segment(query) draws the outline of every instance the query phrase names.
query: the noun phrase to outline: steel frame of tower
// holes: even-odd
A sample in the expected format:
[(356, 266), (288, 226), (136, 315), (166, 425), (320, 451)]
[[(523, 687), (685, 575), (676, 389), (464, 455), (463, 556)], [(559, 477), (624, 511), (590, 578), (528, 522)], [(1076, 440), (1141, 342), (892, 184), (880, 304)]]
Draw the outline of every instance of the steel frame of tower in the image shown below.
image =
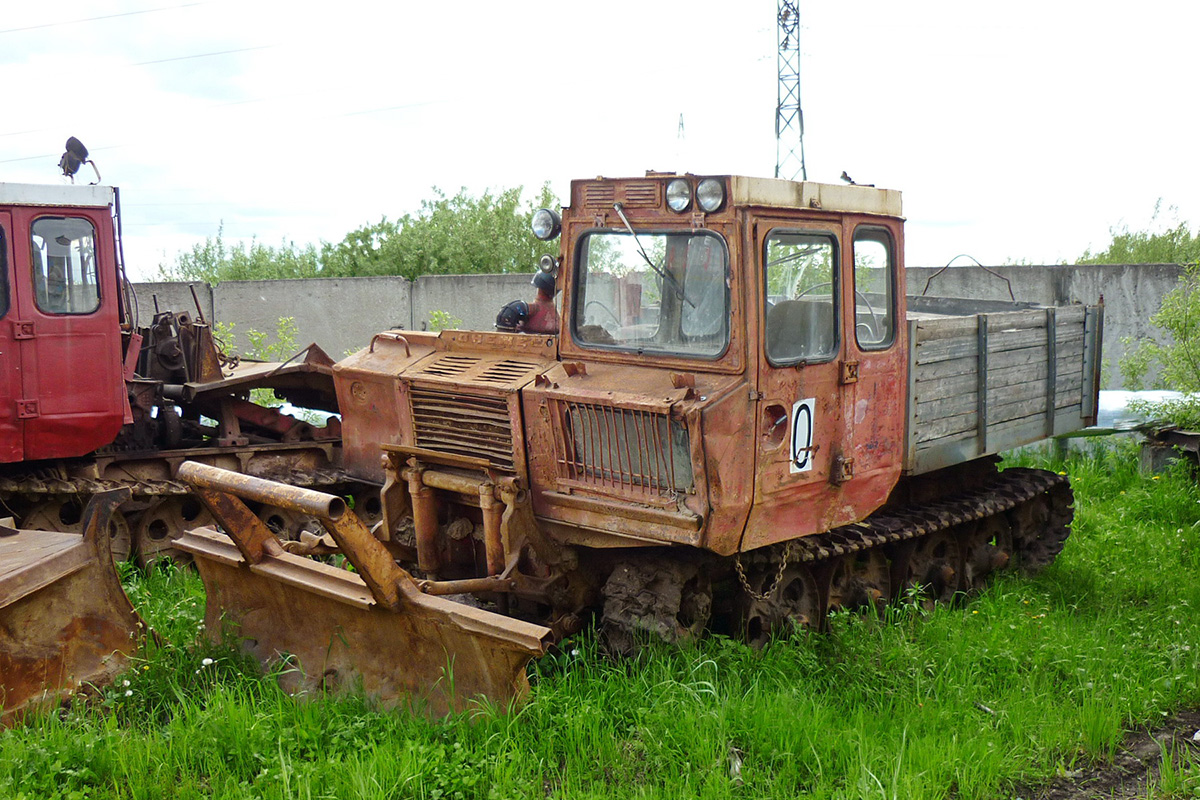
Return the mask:
[(778, 87), (776, 117), (776, 140), (777, 150), (775, 178), (807, 180), (803, 143), (803, 115), (800, 102), (800, 57), (798, 0), (778, 0), (777, 30), (778, 50)]

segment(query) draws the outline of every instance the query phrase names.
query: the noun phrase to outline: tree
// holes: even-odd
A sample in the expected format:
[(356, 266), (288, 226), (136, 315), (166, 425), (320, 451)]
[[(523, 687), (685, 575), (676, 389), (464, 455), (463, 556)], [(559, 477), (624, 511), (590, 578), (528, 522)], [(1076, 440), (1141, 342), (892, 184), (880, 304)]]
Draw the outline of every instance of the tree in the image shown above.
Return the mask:
[(464, 188), (451, 198), (435, 187), (433, 199), (422, 201), (420, 210), (394, 221), (384, 218), (378, 223), (351, 231), (340, 243), (323, 245), (322, 252), (323, 273), (330, 276), (397, 275), (412, 279), (427, 274), (493, 273), (533, 271), (540, 255), (546, 252), (547, 245), (533, 237), (529, 227), (530, 214), (538, 207), (557, 207), (557, 202), (545, 183), (534, 203), (521, 204), (523, 186), (473, 197)]
[(1150, 339), (1124, 343), (1134, 348), (1121, 360), (1121, 367), (1127, 383), (1133, 388), (1141, 388), (1146, 375), (1152, 368), (1159, 368), (1157, 386), (1183, 392), (1194, 393), (1200, 392), (1200, 263), (1194, 262), (1186, 266), (1176, 287), (1164, 295), (1159, 309), (1150, 319), (1151, 325), (1163, 334), (1162, 342)]
[[(1146, 231), (1130, 231), (1127, 225), (1110, 229), (1112, 240), (1106, 249), (1093, 253), (1089, 247), (1075, 263), (1082, 264), (1118, 264), (1159, 263), (1186, 264), (1200, 260), (1200, 237), (1189, 231), (1185, 223), (1176, 221), (1175, 225), (1159, 232)], [(1150, 228), (1157, 227), (1162, 210), (1160, 200), (1156, 204)], [(1170, 210), (1173, 217), (1176, 210), (1173, 206)]]
[(275, 248), (256, 242), (228, 245), (221, 232), (178, 256), (173, 266), (160, 265), (160, 277), (165, 280), (200, 280), (215, 284), (223, 280), (253, 280), (291, 278), (397, 275), (411, 280), (426, 274), (529, 272), (536, 268), (537, 259), (548, 250), (547, 244), (534, 238), (528, 226), (531, 213), (539, 207), (559, 207), (546, 183), (532, 202), (522, 203), (523, 186), (474, 196), (464, 188), (451, 198), (435, 187), (433, 199), (423, 200), (419, 210), (394, 220), (384, 219), (349, 232), (340, 242), (301, 246), (288, 241)]
[(159, 265), (159, 279), (171, 281), (202, 281), (215, 285), (223, 280), (255, 280), (318, 277), (321, 271), (319, 252), (314, 244), (299, 248), (294, 242), (284, 242), (277, 248), (268, 246), (256, 241), (227, 245), (223, 238), (223, 224), (215, 237), (206, 238), (205, 243), (194, 245), (190, 251), (179, 253), (175, 266)]

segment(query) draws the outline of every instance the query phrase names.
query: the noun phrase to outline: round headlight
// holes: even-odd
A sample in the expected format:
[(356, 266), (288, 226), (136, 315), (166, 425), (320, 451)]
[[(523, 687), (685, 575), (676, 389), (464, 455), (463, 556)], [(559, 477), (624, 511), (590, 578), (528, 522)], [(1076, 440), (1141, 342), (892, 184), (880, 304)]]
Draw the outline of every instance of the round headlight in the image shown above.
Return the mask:
[(701, 181), (697, 188), (697, 203), (704, 212), (713, 212), (720, 209), (725, 199), (725, 194), (722, 182), (716, 179), (709, 178)]
[(542, 208), (533, 213), (531, 225), (533, 234), (538, 239), (543, 241), (553, 239), (559, 235), (561, 228), (561, 219), (558, 213), (550, 209)]
[(670, 209), (676, 212), (683, 212), (688, 208), (691, 202), (691, 185), (684, 179), (678, 178), (673, 180), (668, 184), (666, 193), (667, 203)]

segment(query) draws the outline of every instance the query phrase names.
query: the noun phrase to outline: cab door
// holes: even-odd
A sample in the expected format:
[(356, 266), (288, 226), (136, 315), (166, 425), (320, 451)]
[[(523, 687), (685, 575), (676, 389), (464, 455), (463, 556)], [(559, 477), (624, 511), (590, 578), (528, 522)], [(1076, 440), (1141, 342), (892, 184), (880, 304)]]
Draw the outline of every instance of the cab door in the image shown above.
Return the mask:
[(762, 341), (758, 343), (755, 503), (741, 548), (748, 549), (820, 531), (852, 520), (855, 513), (842, 502), (839, 475), (849, 446), (851, 413), (846, 383), (842, 380), (847, 344), (844, 334), (842, 228), (839, 220), (758, 219), (754, 228)]
[(11, 216), (19, 237), (14, 247), (22, 262), (15, 271), (21, 369), (21, 395), (17, 404), (23, 425), (25, 460), (80, 456), (113, 442), (124, 421), (125, 392), (121, 362), (121, 332), (111, 219), (107, 208), (55, 209), (53, 213), (31, 208), (15, 208)]
[(17, 411), (18, 391), (21, 385), (20, 359), (16, 341), (15, 314), (13, 296), (11, 215), (6, 211), (0, 211), (0, 464), (20, 461), (23, 457), (23, 438)]

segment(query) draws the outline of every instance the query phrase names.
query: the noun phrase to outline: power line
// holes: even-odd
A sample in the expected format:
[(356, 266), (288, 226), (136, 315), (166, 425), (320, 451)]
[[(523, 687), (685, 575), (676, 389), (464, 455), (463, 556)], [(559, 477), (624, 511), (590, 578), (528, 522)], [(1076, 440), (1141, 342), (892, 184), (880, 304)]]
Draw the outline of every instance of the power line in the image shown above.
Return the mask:
[(192, 2), (178, 5), (133, 11), (79, 19), (54, 22), (0, 30), (0, 34), (19, 32), (78, 24), (116, 18), (160, 12), (201, 5), (203, 2)]
[(275, 45), (261, 45), (249, 47), (182, 56), (132, 63), (127, 66), (144, 66), (186, 60), (209, 57), (233, 54), (273, 48)]

